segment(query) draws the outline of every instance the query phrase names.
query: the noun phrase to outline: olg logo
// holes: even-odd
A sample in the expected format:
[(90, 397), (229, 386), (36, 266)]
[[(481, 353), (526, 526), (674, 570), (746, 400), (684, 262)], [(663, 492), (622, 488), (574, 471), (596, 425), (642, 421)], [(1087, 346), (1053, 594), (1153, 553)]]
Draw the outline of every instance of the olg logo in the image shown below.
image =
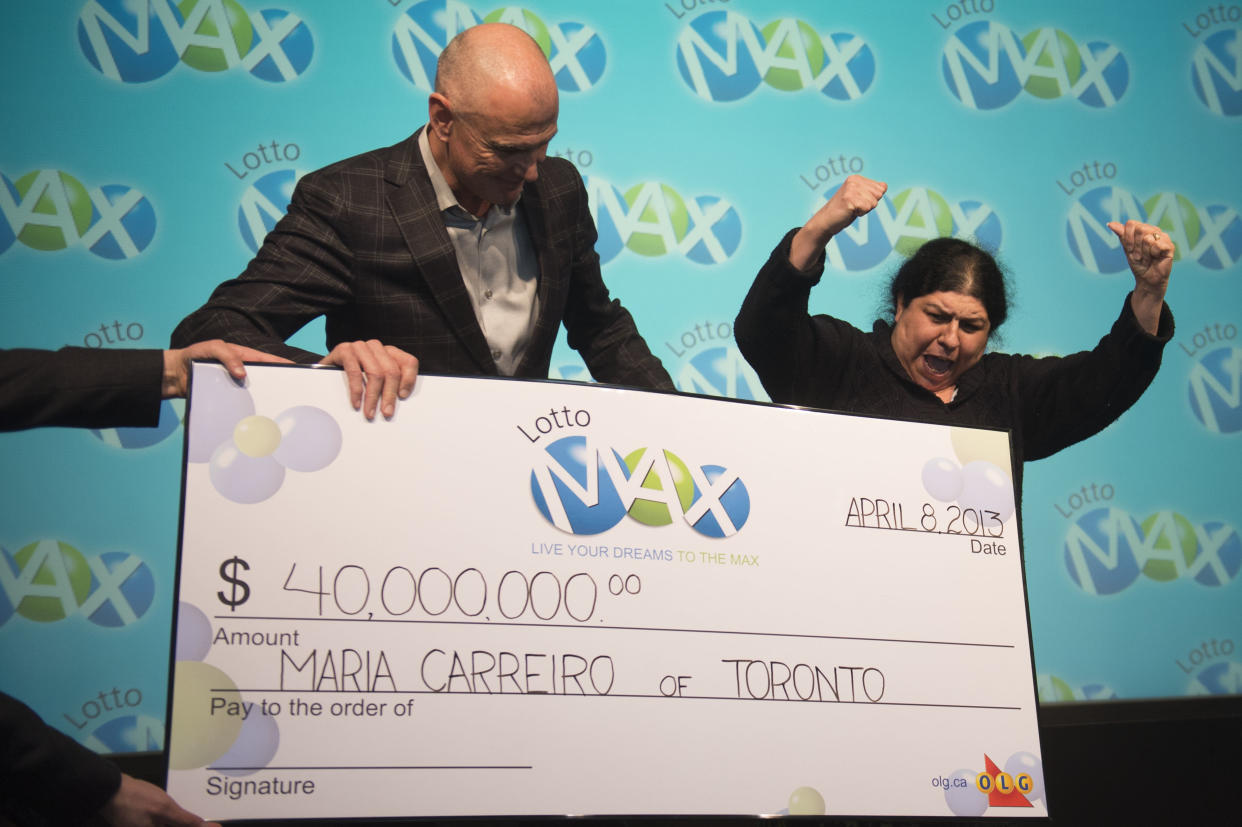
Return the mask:
[(728, 11), (712, 11), (699, 16), (689, 23), (678, 37), (676, 58), (681, 79), (699, 98), (715, 102), (735, 101), (750, 95), (762, 84), (783, 91), (817, 90), (830, 99), (845, 101), (857, 99), (867, 92), (874, 81), (876, 69), (875, 58), (868, 44), (854, 34), (837, 32), (821, 35), (807, 22), (791, 18), (780, 18), (760, 27), (739, 13)]
[(147, 248), (154, 236), (156, 227), (155, 213), (148, 199), (140, 192), (126, 185), (108, 184), (88, 190), (80, 180), (66, 172), (55, 170), (35, 170), (13, 181), (0, 173), (0, 254), (17, 241), (34, 250), (55, 251), (80, 244), (97, 256), (116, 260), (133, 258)]
[(1242, 115), (1242, 29), (1235, 28), (1215, 32), (1196, 47), (1192, 57), (1191, 79), (1198, 100), (1214, 114), (1234, 117)]
[(106, 552), (88, 559), (74, 546), (55, 540), (42, 540), (23, 547), (14, 554), (0, 547), (0, 626), (16, 614), (35, 622), (48, 623), (79, 615), (102, 627), (121, 627), (133, 623), (146, 613), (154, 601), (155, 583), (151, 569), (137, 556), (123, 552)]
[(237, 212), (238, 228), (244, 242), (252, 253), (257, 253), (264, 238), (286, 212), (296, 185), (304, 173), (296, 170), (285, 169), (269, 172), (255, 181), (243, 192)]
[(598, 233), (596, 250), (603, 264), (609, 262), (625, 249), (642, 256), (655, 257), (676, 252), (697, 263), (708, 265), (724, 262), (736, 252), (741, 240), (742, 225), (737, 210), (724, 198), (713, 195), (702, 195), (686, 199), (666, 183), (645, 182), (634, 185), (624, 192), (602, 179), (591, 176), (585, 182)]
[[(989, 205), (975, 200), (950, 201), (937, 191), (923, 187), (911, 187), (890, 198), (887, 194), (873, 210), (836, 235), (828, 245), (826, 253), (828, 263), (837, 269), (849, 271), (863, 271), (878, 265), (894, 252), (909, 257), (929, 239), (950, 236), (969, 239), (992, 251), (999, 251), (1003, 238), (1003, 228), (1000, 218)], [(823, 197), (828, 201), (839, 185)]]
[(164, 76), (179, 63), (203, 72), (220, 72), (240, 67), (263, 81), (284, 82), (300, 76), (311, 63), (315, 44), (308, 28), (294, 12), (271, 8), (249, 14), (237, 0), (182, 0), (174, 5), (173, 0), (89, 0), (79, 15), (77, 32), (80, 48), (91, 65), (107, 78), (125, 83), (143, 83)]
[(1126, 93), (1130, 78), (1127, 59), (1115, 46), (1103, 41), (1077, 44), (1067, 32), (1048, 27), (1036, 29), (1019, 39), (1006, 25), (991, 20), (973, 22), (958, 29), (947, 42), (942, 53), (942, 73), (949, 90), (963, 104), (976, 110), (992, 110), (1008, 105), (1023, 91), (1041, 99), (1055, 99), (1069, 95), (1090, 106), (1098, 108), (1111, 107)]
[(1242, 431), (1242, 349), (1230, 345), (1207, 352), (1191, 369), (1188, 381), (1188, 392), (1190, 407), (1196, 419), (1209, 431), (1215, 433), (1230, 434)]
[(689, 464), (670, 451), (650, 447), (637, 449), (623, 457), (616, 449), (602, 448), (585, 436), (567, 436), (548, 445), (543, 461), (531, 471), (530, 486), (535, 503), (543, 517), (564, 533), (594, 536), (618, 525), (627, 516), (646, 526), (665, 526), (679, 518), (705, 537), (720, 538), (736, 535), (749, 517), (750, 495), (738, 475), (720, 466)]
[(1242, 540), (1234, 527), (1220, 521), (1192, 524), (1184, 515), (1171, 511), (1159, 511), (1140, 522), (1122, 509), (1106, 507), (1085, 513), (1068, 530), (1064, 545), (1066, 567), (1072, 580), (1088, 594), (1109, 595), (1125, 590), (1142, 574), (1152, 581), (1166, 582), (1188, 577), (1209, 588), (1223, 586), (1235, 578), (1242, 567)]
[(1123, 222), (1132, 219), (1155, 224), (1167, 233), (1176, 246), (1178, 259), (1188, 258), (1209, 269), (1218, 270), (1231, 268), (1242, 256), (1242, 220), (1234, 207), (1222, 204), (1196, 205), (1186, 196), (1170, 192), (1160, 192), (1142, 201), (1122, 187), (1107, 185), (1089, 190), (1071, 204), (1066, 221), (1067, 242), (1073, 255), (1085, 269), (1097, 273), (1114, 273), (1123, 271), (1129, 267), (1117, 236), (1105, 226), (1112, 221)]
[(606, 68), (607, 56), (603, 41), (592, 28), (579, 22), (567, 21), (550, 26), (531, 10), (514, 6), (502, 7), (481, 16), (466, 4), (457, 0), (424, 0), (413, 5), (397, 20), (392, 37), (392, 48), (394, 59), (403, 76), (422, 91), (432, 91), (438, 57), (445, 45), (460, 32), (482, 22), (503, 22), (522, 28), (538, 43), (548, 58), (559, 89), (569, 92), (585, 91), (598, 83)]

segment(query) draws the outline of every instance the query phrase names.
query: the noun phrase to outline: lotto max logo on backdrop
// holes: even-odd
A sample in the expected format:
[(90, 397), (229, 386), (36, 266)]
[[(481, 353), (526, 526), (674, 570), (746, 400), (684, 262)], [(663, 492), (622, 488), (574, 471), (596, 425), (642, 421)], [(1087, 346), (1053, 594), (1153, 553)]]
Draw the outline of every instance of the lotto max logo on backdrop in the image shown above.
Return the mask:
[(163, 725), (161, 721), (146, 714), (135, 714), (111, 719), (99, 725), (88, 735), (80, 740), (83, 745), (99, 753), (117, 753), (156, 752), (162, 750), (165, 742)]
[(184, 413), (184, 399), (165, 399), (160, 402), (157, 424), (153, 427), (122, 427), (106, 429), (94, 429), (90, 432), (103, 443), (115, 448), (130, 450), (149, 448), (162, 442), (172, 436), (181, 425)]
[(735, 346), (715, 346), (698, 352), (685, 360), (676, 375), (676, 385), (681, 392), (704, 394), (744, 400), (769, 401), (756, 373)]
[(1205, 587), (1224, 587), (1235, 579), (1242, 565), (1242, 540), (1233, 525), (1219, 521), (1194, 524), (1182, 514), (1169, 510), (1159, 511), (1140, 521), (1121, 508), (1101, 507), (1083, 514), (1070, 525), (1064, 541), (1064, 558), (1069, 577), (1086, 593), (1096, 595), (1115, 594), (1131, 586), (1141, 574), (1156, 583), (1188, 578)]
[(255, 77), (273, 83), (287, 82), (305, 73), (314, 54), (314, 41), (308, 27), (296, 13), (274, 7), (250, 13), (236, 0), (94, 0), (89, 0), (79, 14), (77, 32), (79, 45), (88, 62), (107, 78), (127, 84), (145, 83), (166, 75), (180, 63), (198, 71), (216, 73), (241, 67)]
[(567, 21), (549, 25), (532, 10), (516, 6), (500, 7), (482, 16), (460, 0), (424, 0), (409, 7), (396, 23), (392, 36), (393, 56), (398, 68), (407, 81), (423, 91), (432, 91), (437, 61), (441, 51), (455, 35), (481, 22), (501, 22), (515, 25), (530, 34), (548, 58), (559, 90), (570, 92), (587, 91), (599, 82), (607, 66), (607, 53), (602, 39), (591, 27), (581, 22)]
[(870, 46), (860, 38), (848, 32), (833, 32), (822, 35), (808, 22), (792, 18), (780, 18), (760, 27), (741, 14), (731, 11), (710, 11), (695, 18), (682, 31), (677, 40), (677, 66), (683, 82), (700, 98), (714, 102), (735, 101), (754, 93), (762, 83), (781, 91), (815, 89), (828, 98), (844, 101), (858, 99), (872, 87), (876, 72), (876, 61)]
[(1232, 346), (1224, 346), (1207, 352), (1191, 367), (1188, 379), (1188, 393), (1191, 410), (1197, 421), (1210, 432), (1221, 434), (1235, 434), (1242, 430), (1242, 349)]
[(304, 172), (292, 169), (283, 169), (267, 173), (250, 184), (242, 194), (237, 212), (238, 228), (244, 242), (252, 254), (256, 254), (266, 235), (286, 213), (294, 189)]
[(49, 623), (80, 615), (97, 625), (105, 627), (120, 627), (130, 625), (145, 615), (154, 601), (155, 581), (151, 570), (140, 557), (126, 552), (113, 551), (87, 558), (81, 551), (65, 542), (46, 539), (25, 546), (12, 554), (0, 546), (0, 626), (16, 614), (34, 622)]
[(687, 463), (673, 452), (652, 447), (639, 448), (623, 456), (613, 448), (602, 448), (587, 436), (564, 436), (546, 447), (542, 461), (531, 471), (530, 488), (535, 504), (545, 519), (562, 531), (576, 535), (596, 535), (617, 526), (627, 515), (642, 525), (657, 527), (672, 524), (677, 516), (704, 537), (721, 538), (733, 536), (745, 525), (750, 513), (750, 494), (738, 475), (721, 466)]
[(1222, 661), (1203, 668), (1190, 680), (1185, 694), (1189, 696), (1220, 695), (1234, 695), (1242, 693), (1242, 663), (1235, 661)]
[(677, 38), (676, 62), (681, 79), (699, 98), (713, 102), (731, 102), (749, 96), (763, 84), (778, 90), (792, 92), (814, 89), (830, 99), (842, 101), (855, 100), (868, 92), (875, 80), (876, 62), (870, 46), (861, 38), (846, 32), (832, 32), (822, 35), (808, 22), (792, 18), (776, 19), (760, 27), (738, 12), (718, 10), (704, 13), (689, 22)]
[[(689, 333), (682, 336), (683, 348), (676, 348), (672, 342), (665, 343), (681, 361), (681, 367), (670, 370), (677, 388), (682, 392), (753, 401), (770, 401), (756, 373), (734, 345), (728, 344), (710, 346), (696, 352), (693, 345), (685, 345)], [(570, 381), (593, 382), (592, 378), (582, 362), (554, 365), (548, 378)], [(728, 331), (726, 338), (731, 340), (731, 325), (723, 323), (718, 326)], [(703, 325), (695, 325), (696, 329), (702, 329)]]
[(1072, 687), (1065, 679), (1052, 674), (1040, 673), (1036, 677), (1038, 699), (1041, 703), (1048, 702), (1106, 700), (1118, 698), (1116, 691), (1106, 684), (1095, 682)]
[(17, 241), (34, 250), (56, 251), (80, 244), (99, 257), (116, 260), (133, 258), (145, 250), (154, 238), (157, 223), (154, 209), (145, 195), (132, 187), (120, 184), (107, 184), (88, 189), (78, 178), (64, 171), (45, 169), (30, 172), (13, 181), (0, 172), (0, 254)]
[[(1192, 56), (1191, 79), (1195, 93), (1201, 103), (1216, 115), (1232, 117), (1242, 116), (1242, 29), (1234, 28), (1215, 32), (1197, 45)], [(1230, 6), (1231, 20), (1238, 6)]]
[(942, 73), (947, 87), (962, 104), (975, 110), (994, 110), (1008, 105), (1023, 91), (1042, 99), (1056, 99), (1069, 95), (1092, 108), (1112, 107), (1124, 96), (1130, 81), (1130, 70), (1125, 55), (1109, 43), (1097, 40), (1079, 44), (1066, 32), (1050, 27), (1037, 28), (1021, 38), (1003, 24), (990, 19), (970, 23), (956, 30), (945, 45), (942, 54)]
[[(863, 271), (878, 265), (894, 251), (908, 258), (927, 241), (934, 238), (950, 236), (972, 240), (994, 253), (1000, 249), (1003, 239), (1003, 227), (999, 215), (988, 205), (977, 200), (950, 201), (938, 192), (927, 187), (910, 187), (891, 197), (885, 195), (874, 210), (856, 221), (833, 238), (826, 250), (828, 264), (840, 270)], [(826, 202), (839, 186), (823, 195)]]
[(1104, 274), (1122, 272), (1129, 267), (1117, 236), (1106, 226), (1109, 221), (1123, 222), (1132, 219), (1155, 224), (1167, 233), (1176, 246), (1176, 260), (1191, 259), (1207, 269), (1222, 270), (1230, 268), (1242, 258), (1242, 218), (1234, 207), (1217, 203), (1199, 207), (1184, 195), (1171, 192), (1159, 192), (1141, 201), (1129, 191), (1114, 185), (1105, 185), (1086, 191), (1071, 203), (1066, 220), (1066, 238), (1070, 251), (1083, 267), (1092, 272)]
[(634, 185), (624, 192), (608, 182), (590, 175), (585, 183), (598, 234), (596, 249), (602, 263), (608, 263), (625, 249), (642, 256), (657, 257), (676, 252), (699, 264), (710, 265), (722, 263), (732, 257), (740, 245), (742, 225), (737, 209), (724, 198), (714, 195), (701, 195), (686, 199), (666, 183), (644, 182)]
[(677, 387), (684, 392), (747, 400), (769, 401), (755, 372), (733, 343), (733, 330), (731, 322), (719, 322), (703, 321), (686, 328), (678, 337), (666, 341), (665, 346), (681, 364), (680, 370), (673, 370)]

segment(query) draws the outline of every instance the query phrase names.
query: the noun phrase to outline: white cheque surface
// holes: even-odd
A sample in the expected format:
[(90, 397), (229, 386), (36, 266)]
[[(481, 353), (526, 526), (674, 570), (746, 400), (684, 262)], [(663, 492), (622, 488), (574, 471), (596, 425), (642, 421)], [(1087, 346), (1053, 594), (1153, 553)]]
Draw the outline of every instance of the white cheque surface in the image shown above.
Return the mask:
[(211, 818), (533, 814), (657, 814), (1046, 815), (1025, 598), (1006, 434), (579, 384), (424, 376), (392, 421), (367, 422), (347, 405), (342, 372), (253, 365), (242, 389), (217, 366), (197, 364), (190, 403), (170, 739), (169, 791), (188, 808)]

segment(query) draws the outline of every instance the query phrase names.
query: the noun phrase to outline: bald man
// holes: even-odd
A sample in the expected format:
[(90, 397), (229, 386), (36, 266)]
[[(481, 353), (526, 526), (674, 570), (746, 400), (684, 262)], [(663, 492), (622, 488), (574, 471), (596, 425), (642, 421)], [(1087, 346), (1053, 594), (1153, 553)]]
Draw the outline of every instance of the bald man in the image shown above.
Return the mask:
[[(370, 419), (377, 411), (391, 417), (397, 400), (408, 395), (417, 372), (546, 378), (560, 324), (598, 382), (672, 390), (672, 380), (638, 333), (632, 317), (608, 291), (601, 278), (595, 230), (581, 178), (570, 162), (545, 154), (557, 130), (558, 92), (548, 61), (536, 42), (515, 26), (489, 22), (457, 34), (440, 55), (434, 92), (428, 98), (428, 123), (403, 142), (342, 161), (302, 177), (287, 211), (243, 273), (219, 286), (205, 305), (185, 319), (172, 334), (173, 345), (217, 337), (303, 362), (321, 361), (346, 368), (354, 404)], [(284, 340), (320, 314), (326, 317), (327, 357), (284, 345)]]

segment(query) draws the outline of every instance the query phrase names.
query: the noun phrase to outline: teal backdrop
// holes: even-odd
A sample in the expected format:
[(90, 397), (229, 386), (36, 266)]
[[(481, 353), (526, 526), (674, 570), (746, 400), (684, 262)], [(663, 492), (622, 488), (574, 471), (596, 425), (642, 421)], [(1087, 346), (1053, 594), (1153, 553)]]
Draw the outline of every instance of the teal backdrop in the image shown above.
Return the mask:
[[(561, 89), (560, 130), (549, 151), (576, 162), (591, 193), (606, 280), (683, 390), (762, 401), (762, 390), (734, 347), (731, 323), (752, 277), (785, 231), (799, 224), (853, 171), (890, 184), (880, 209), (831, 245), (829, 270), (811, 306), (869, 328), (888, 276), (923, 239), (953, 233), (997, 249), (1017, 291), (1001, 349), (1059, 355), (1092, 346), (1113, 321), (1133, 280), (1104, 222), (1134, 217), (1160, 224), (1179, 247), (1168, 298), (1178, 325), (1160, 374), (1142, 401), (1103, 434), (1026, 469), (1024, 548), (1041, 701), (1235, 694), (1242, 688), (1242, 501), (1237, 494), (1242, 457), (1242, 162), (1242, 6), (1168, 0), (861, 2), (818, 0), (534, 0), (520, 8), (450, 0), (25, 0), (0, 12), (0, 118), (0, 347), (164, 347), (176, 323), (244, 265), (285, 207), (297, 176), (341, 158), (405, 138), (424, 121), (435, 56), (452, 33), (485, 19), (522, 24), (547, 50)], [(52, 724), (102, 752), (162, 748), (183, 442), (179, 404), (166, 403), (160, 428), (96, 432), (52, 429), (0, 436), (0, 688), (27, 700)], [(554, 359), (554, 378), (587, 379), (578, 357), (562, 343)], [(322, 324), (311, 324), (293, 342), (322, 352)]]

